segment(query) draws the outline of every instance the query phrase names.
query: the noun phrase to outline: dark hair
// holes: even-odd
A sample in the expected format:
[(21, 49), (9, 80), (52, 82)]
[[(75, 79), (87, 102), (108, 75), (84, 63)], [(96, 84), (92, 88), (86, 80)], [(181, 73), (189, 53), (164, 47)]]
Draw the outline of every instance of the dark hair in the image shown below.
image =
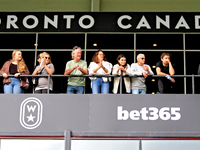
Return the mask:
[(161, 59), (165, 58), (164, 57), (164, 56), (168, 55), (166, 56), (171, 56), (171, 54), (169, 53), (165, 53), (165, 52), (161, 54)]
[[(121, 54), (117, 57), (116, 61), (119, 66), (120, 66), (119, 60), (123, 57), (127, 58), (123, 55), (125, 54)], [(125, 67), (127, 66), (127, 61), (125, 65), (122, 66)]]
[(98, 57), (99, 52), (103, 52), (104, 56), (104, 59), (102, 60), (107, 61), (107, 57), (106, 59), (104, 52), (100, 49), (96, 52), (95, 53), (92, 58), (92, 62), (98, 63), (99, 62)]

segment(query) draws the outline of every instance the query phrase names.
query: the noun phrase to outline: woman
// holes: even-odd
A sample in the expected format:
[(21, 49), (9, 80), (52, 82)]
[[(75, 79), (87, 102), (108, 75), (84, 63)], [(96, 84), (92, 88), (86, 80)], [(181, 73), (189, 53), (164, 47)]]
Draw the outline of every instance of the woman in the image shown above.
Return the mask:
[[(112, 64), (108, 62), (102, 50), (98, 50), (94, 55), (88, 69), (90, 75), (110, 75), (112, 67)], [(111, 81), (111, 78), (105, 77), (90, 77), (90, 78), (92, 81), (92, 93), (95, 94), (99, 94), (101, 92), (103, 94), (108, 94), (109, 92), (109, 81)]]
[[(29, 71), (25, 63), (23, 58), (22, 57), (22, 52), (19, 50), (14, 50), (12, 54), (12, 59), (8, 61), (6, 61), (2, 68), (1, 67), (0, 74), (4, 77), (3, 81), (4, 87), (4, 92), (5, 94), (9, 94), (13, 93), (15, 94), (20, 93), (24, 93), (25, 83), (27, 78), (20, 78), (20, 75), (29, 75)], [(14, 77), (8, 77), (8, 75), (14, 75)]]
[[(37, 60), (39, 63), (38, 67), (37, 65), (33, 73), (31, 74), (34, 75), (52, 75), (54, 72), (54, 66), (51, 61), (51, 58), (49, 54), (45, 52), (44, 52), (39, 55), (38, 54)], [(48, 91), (48, 78), (46, 77), (39, 77), (38, 80), (38, 84), (35, 88), (35, 92), (33, 92), (38, 94), (41, 93), (47, 93)], [(51, 77), (50, 81), (50, 85), (49, 88), (52, 92), (53, 88), (53, 82)]]
[[(130, 75), (131, 71), (131, 68), (129, 64), (127, 64), (126, 59), (126, 57), (122, 54), (120, 54), (117, 58), (117, 63), (118, 64), (114, 65), (112, 73), (114, 75)], [(129, 77), (124, 77), (124, 81), (127, 94), (128, 93), (132, 92), (131, 91), (130, 77), (129, 79)], [(115, 94), (117, 93), (120, 79), (120, 77), (116, 77), (114, 78), (114, 82), (113, 93)]]

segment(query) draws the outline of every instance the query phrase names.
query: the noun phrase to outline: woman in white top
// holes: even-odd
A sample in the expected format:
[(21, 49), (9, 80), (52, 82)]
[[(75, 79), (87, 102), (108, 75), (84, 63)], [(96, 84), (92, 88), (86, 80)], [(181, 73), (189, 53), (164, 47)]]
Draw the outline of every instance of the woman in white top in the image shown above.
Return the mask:
[[(131, 71), (131, 68), (129, 64), (127, 64), (126, 59), (126, 57), (122, 54), (120, 54), (117, 59), (117, 63), (118, 64), (114, 65), (112, 73), (114, 75), (130, 75)], [(124, 77), (124, 81), (127, 94), (128, 93), (132, 92), (131, 91), (131, 85), (130, 78), (128, 77)], [(116, 94), (117, 94), (118, 89), (120, 80), (120, 77), (115, 77), (114, 80), (113, 93)]]
[[(94, 55), (88, 69), (90, 75), (109, 75), (111, 74), (112, 64), (108, 62), (102, 50), (98, 50)], [(101, 93), (104, 94), (108, 94), (109, 92), (109, 81), (111, 81), (111, 78), (107, 77), (90, 77), (92, 84), (92, 92), (93, 94), (97, 94)]]

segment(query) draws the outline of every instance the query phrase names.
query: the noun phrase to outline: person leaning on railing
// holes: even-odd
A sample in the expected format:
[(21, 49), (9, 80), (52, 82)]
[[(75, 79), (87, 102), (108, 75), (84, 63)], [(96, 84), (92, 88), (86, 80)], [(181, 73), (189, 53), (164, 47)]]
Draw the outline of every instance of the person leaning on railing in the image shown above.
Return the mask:
[(132, 63), (131, 66), (131, 75), (135, 75), (142, 76), (144, 77), (132, 77), (132, 94), (146, 94), (147, 86), (146, 88), (145, 80), (148, 76), (149, 75), (154, 75), (154, 73), (152, 71), (150, 66), (146, 64), (145, 63), (145, 55), (143, 54), (138, 54), (137, 57), (137, 63)]
[(158, 81), (158, 89), (160, 94), (169, 93), (174, 93), (174, 89), (173, 88), (175, 81), (175, 79), (171, 77), (170, 76), (170, 75), (174, 75), (175, 73), (175, 67), (174, 63), (171, 62), (170, 59), (171, 54), (169, 53), (162, 53), (161, 57), (161, 61), (159, 61), (156, 65), (156, 71), (157, 75), (165, 75), (165, 77), (159, 78)]
[[(92, 61), (89, 66), (88, 70), (90, 75), (109, 75), (111, 74), (112, 64), (108, 62), (103, 51), (101, 50), (99, 50), (93, 55), (92, 60)], [(101, 93), (104, 94), (108, 94), (109, 92), (109, 81), (111, 81), (111, 78), (109, 77), (90, 77), (91, 81), (92, 92), (93, 94), (97, 94)]]
[[(49, 54), (45, 52), (42, 53), (37, 56), (37, 60), (39, 63), (38, 67), (37, 65), (33, 73), (31, 74), (34, 75), (51, 75), (53, 74), (55, 70), (54, 66), (51, 61), (51, 58)], [(39, 77), (38, 79), (38, 83), (36, 87), (35, 88), (34, 94), (35, 93), (39, 94), (42, 93), (48, 93), (48, 78), (46, 77)], [(50, 84), (49, 88), (52, 92), (53, 88), (53, 81), (51, 77), (50, 80)]]
[[(12, 54), (12, 59), (8, 61), (7, 60), (3, 66), (0, 71), (0, 75), (3, 75), (4, 79), (3, 80), (4, 88), (4, 92), (5, 94), (9, 94), (13, 93), (15, 94), (20, 93), (24, 93), (25, 84), (27, 77), (23, 78), (18, 77), (21, 75), (29, 75), (29, 71), (22, 56), (22, 52), (19, 50), (14, 50)], [(14, 75), (14, 77), (8, 77), (8, 75)]]
[[(117, 58), (117, 63), (118, 64), (114, 65), (112, 72), (113, 75), (130, 75), (131, 71), (131, 68), (129, 64), (127, 64), (126, 59), (126, 57), (122, 54), (120, 54)], [(131, 85), (130, 78), (128, 77), (124, 77), (122, 81), (124, 81), (124, 84), (122, 85), (125, 85), (126, 92), (129, 93), (131, 92)], [(113, 92), (115, 94), (117, 94), (118, 89), (120, 80), (120, 77), (114, 77), (114, 81)]]

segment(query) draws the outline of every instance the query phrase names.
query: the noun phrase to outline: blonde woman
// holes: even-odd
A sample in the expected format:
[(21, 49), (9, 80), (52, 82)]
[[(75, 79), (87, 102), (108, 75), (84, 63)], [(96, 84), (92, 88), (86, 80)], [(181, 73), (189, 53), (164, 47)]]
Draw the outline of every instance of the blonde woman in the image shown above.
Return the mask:
[[(46, 52), (42, 52), (44, 53), (39, 54), (37, 58), (37, 60), (39, 63), (39, 65), (37, 66), (32, 74), (33, 75), (52, 75), (54, 72), (54, 65), (52, 64), (50, 55)], [(43, 94), (47, 93), (48, 87), (48, 78), (46, 77), (40, 77), (38, 80), (38, 84), (35, 88), (35, 93), (39, 94), (40, 93), (45, 93)], [(51, 77), (50, 81), (50, 85), (49, 87), (52, 92), (53, 89), (53, 81)]]
[[(29, 71), (22, 57), (22, 52), (19, 50), (14, 50), (12, 54), (12, 59), (5, 62), (5, 63), (1, 69), (0, 72), (1, 76), (2, 74), (4, 78), (3, 80), (4, 88), (4, 93), (8, 94), (15, 93), (13, 94), (22, 93), (24, 92), (24, 90), (26, 78), (20, 78), (20, 75), (28, 75), (29, 73)], [(8, 77), (8, 75), (14, 75), (14, 77)]]

